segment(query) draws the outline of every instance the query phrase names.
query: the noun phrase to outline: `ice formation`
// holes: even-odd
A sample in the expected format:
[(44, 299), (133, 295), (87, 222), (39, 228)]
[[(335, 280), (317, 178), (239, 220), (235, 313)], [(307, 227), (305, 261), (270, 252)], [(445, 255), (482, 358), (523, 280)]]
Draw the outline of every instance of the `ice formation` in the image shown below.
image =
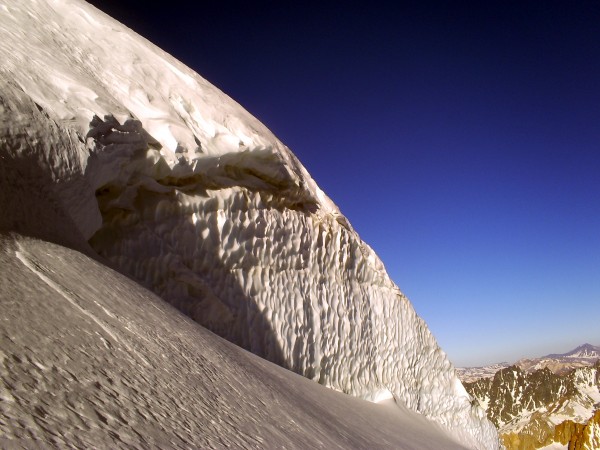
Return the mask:
[(0, 233), (0, 414), (0, 447), (4, 449), (196, 449), (251, 448), (280, 449), (341, 449), (466, 450), (439, 426), (419, 414), (389, 404), (377, 405), (328, 389), (258, 357), (218, 337), (185, 316), (139, 284), (77, 251), (36, 239)]
[[(94, 250), (214, 332), (255, 353), (329, 387), (359, 397), (374, 400), (393, 397), (397, 403), (441, 423), (472, 448), (497, 449), (497, 435), (481, 409), (472, 405), (452, 366), (421, 319), (387, 274), (379, 258), (358, 236), (331, 200), (322, 192), (290, 150), (248, 112), (193, 71), (130, 30), (81, 0), (0, 1), (0, 54), (3, 60), (0, 86), (2, 115), (12, 119), (2, 125), (3, 158), (27, 162), (41, 174), (56, 214), (69, 221)], [(18, 214), (0, 219), (0, 226), (15, 225), (20, 219)], [(59, 236), (62, 230), (44, 230)]]

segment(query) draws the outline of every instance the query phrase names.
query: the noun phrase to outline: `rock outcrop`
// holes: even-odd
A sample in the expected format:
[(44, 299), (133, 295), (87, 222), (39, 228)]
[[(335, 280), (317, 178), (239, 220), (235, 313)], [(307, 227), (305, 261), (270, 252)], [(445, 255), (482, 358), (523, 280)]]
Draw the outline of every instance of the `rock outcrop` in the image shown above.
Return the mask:
[(569, 441), (568, 450), (596, 450), (600, 448), (600, 409), (594, 415), (583, 427), (578, 427), (576, 432), (573, 433)]
[(562, 375), (554, 374), (548, 367), (528, 373), (516, 365), (497, 371), (493, 378), (480, 379), (472, 383), (465, 383), (465, 387), (486, 410), (489, 419), (498, 427), (502, 441), (508, 450), (534, 450), (558, 441), (565, 445), (577, 436), (581, 436), (584, 425), (588, 420), (600, 403), (600, 361), (593, 366), (578, 368)]

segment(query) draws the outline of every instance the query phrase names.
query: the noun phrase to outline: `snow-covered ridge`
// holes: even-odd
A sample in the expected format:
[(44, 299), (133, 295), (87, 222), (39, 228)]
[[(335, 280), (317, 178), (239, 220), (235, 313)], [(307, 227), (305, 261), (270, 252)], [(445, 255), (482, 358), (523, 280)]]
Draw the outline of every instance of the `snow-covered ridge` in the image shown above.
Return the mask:
[[(93, 116), (114, 116), (121, 124), (132, 117), (142, 122), (146, 131), (161, 144), (160, 154), (170, 167), (186, 163), (192, 171), (200, 158), (221, 156), (234, 153), (270, 152), (282, 161), (283, 176), (293, 178), (297, 185), (319, 200), (322, 208), (334, 213), (338, 210), (319, 188), (295, 157), (267, 128), (230, 98), (171, 56), (92, 6), (78, 0), (50, 0), (37, 2), (28, 6), (15, 2), (5, 2), (2, 17), (0, 51), (8, 56), (3, 60), (2, 70), (5, 79), (14, 81), (40, 108), (51, 113), (58, 122), (76, 130), (81, 137), (87, 134)], [(89, 238), (95, 229), (86, 229), (84, 234)], [(38, 30), (37, 36), (30, 36), (31, 30)], [(88, 156), (83, 153), (78, 156), (83, 161)], [(36, 38), (39, 45), (30, 45)]]
[[(104, 14), (78, 0), (40, 0), (28, 2), (0, 1), (0, 56), (3, 61), (0, 88), (1, 157), (17, 167), (37, 167), (42, 176), (30, 182), (47, 191), (64, 221), (53, 232), (60, 236), (79, 234), (123, 272), (130, 274), (211, 330), (254, 352), (332, 388), (371, 400), (391, 396), (399, 403), (443, 424), (472, 448), (497, 448), (496, 432), (464, 390), (451, 365), (422, 320), (388, 276), (379, 258), (359, 237), (286, 146), (239, 105), (188, 68)], [(7, 224), (17, 228), (31, 218), (18, 218)]]
[(0, 234), (0, 390), (0, 447), (8, 449), (159, 449), (284, 448), (291, 449), (322, 448), (335, 449), (366, 448), (373, 449), (466, 450), (436, 424), (416, 413), (390, 405), (377, 405), (327, 389), (251, 354), (211, 333), (138, 284), (79, 252), (36, 239)]

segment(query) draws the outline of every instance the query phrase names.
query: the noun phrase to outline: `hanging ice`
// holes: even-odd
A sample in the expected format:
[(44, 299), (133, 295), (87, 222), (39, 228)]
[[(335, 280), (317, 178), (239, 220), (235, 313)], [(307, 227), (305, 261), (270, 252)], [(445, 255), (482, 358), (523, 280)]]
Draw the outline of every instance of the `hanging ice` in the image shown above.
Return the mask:
[[(39, 167), (60, 210), (95, 250), (206, 327), (253, 352), (331, 388), (372, 400), (394, 397), (395, 401), (440, 423), (473, 448), (497, 448), (497, 434), (478, 407), (473, 407), (453, 368), (423, 322), (387, 274), (380, 260), (355, 232), (331, 200), (319, 188), (289, 149), (244, 109), (197, 74), (128, 29), (80, 0), (51, 0), (26, 3), (13, 0), (0, 6), (11, 13), (0, 15), (0, 36), (2, 112), (10, 115), (18, 126), (4, 124), (2, 140), (7, 156), (25, 159)], [(36, 125), (24, 137), (20, 121), (35, 120)], [(18, 214), (0, 220), (18, 221)]]

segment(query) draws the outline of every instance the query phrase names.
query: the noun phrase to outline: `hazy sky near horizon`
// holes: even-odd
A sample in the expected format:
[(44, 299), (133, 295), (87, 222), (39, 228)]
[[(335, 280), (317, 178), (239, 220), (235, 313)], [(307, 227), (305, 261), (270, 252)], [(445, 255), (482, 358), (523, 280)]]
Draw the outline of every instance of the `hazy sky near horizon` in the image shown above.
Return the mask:
[(363, 2), (208, 1), (152, 3), (132, 0), (96, 1), (90, 2), (172, 54), (240, 103), (291, 148), (325, 192), (333, 199), (361, 236), (380, 256), (388, 271), (457, 366), (476, 365), (567, 351), (584, 342), (600, 345), (600, 3), (555, 1), (403, 2)]

